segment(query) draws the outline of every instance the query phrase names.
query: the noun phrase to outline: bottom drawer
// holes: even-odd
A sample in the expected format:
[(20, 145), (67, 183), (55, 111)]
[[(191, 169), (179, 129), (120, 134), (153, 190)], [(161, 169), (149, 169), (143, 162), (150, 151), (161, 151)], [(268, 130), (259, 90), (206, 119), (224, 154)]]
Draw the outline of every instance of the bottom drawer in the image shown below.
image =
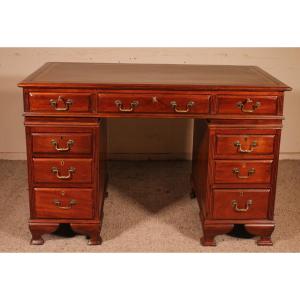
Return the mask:
[(93, 189), (64, 188), (34, 188), (35, 210), (35, 218), (48, 218), (79, 219), (92, 219), (94, 216), (94, 210)]
[(268, 209), (270, 190), (268, 189), (216, 189), (213, 193), (214, 200), (213, 201), (213, 218), (218, 219), (266, 219), (268, 215)]

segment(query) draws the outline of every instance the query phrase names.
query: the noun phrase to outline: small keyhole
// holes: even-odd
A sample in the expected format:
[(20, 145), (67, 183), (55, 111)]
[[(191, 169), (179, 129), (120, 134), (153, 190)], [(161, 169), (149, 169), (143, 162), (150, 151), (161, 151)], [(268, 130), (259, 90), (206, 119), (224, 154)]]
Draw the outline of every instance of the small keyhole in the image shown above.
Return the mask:
[(61, 166), (64, 166), (64, 160), (61, 160)]

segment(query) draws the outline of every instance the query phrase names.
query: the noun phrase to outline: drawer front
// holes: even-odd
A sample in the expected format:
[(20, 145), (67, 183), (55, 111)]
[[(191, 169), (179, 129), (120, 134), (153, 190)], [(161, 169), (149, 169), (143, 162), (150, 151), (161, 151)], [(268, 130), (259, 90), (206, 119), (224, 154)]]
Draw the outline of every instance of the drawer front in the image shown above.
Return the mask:
[(29, 110), (33, 112), (45, 112), (58, 113), (79, 112), (91, 112), (91, 94), (87, 93), (52, 93), (34, 92), (29, 93)]
[(218, 219), (266, 219), (268, 215), (268, 209), (270, 190), (268, 189), (255, 189), (239, 190), (235, 189), (229, 190), (216, 189), (213, 193), (214, 200), (213, 201), (213, 218)]
[(92, 154), (92, 133), (73, 133), (32, 133), (32, 143), (33, 153), (38, 153), (61, 154), (67, 153), (82, 154)]
[(259, 115), (263, 114), (267, 115), (271, 114), (276, 115), (277, 113), (277, 109), (278, 103), (277, 96), (248, 96), (219, 95), (217, 98), (217, 114), (234, 114), (255, 115)]
[(91, 189), (65, 188), (66, 189), (56, 188), (34, 188), (34, 210), (36, 218), (53, 218), (76, 219), (92, 219), (94, 215), (94, 209), (93, 190)]
[(172, 113), (181, 115), (185, 114), (202, 113), (209, 113), (209, 103), (210, 95), (182, 95), (160, 94), (156, 95), (144, 94), (124, 94), (107, 93), (103, 94), (98, 94), (98, 112), (119, 113), (129, 114), (130, 113)]
[(35, 183), (92, 183), (92, 159), (60, 159), (38, 158), (33, 158), (33, 174)]
[(216, 160), (215, 163), (215, 183), (270, 183), (271, 179), (272, 161), (257, 161), (252, 160), (245, 161), (247, 160), (239, 161), (230, 161)]
[(238, 157), (248, 156), (265, 155), (272, 155), (274, 150), (274, 145), (275, 135), (238, 135), (232, 134), (234, 135), (230, 135), (216, 134), (216, 140), (215, 155), (235, 155)]

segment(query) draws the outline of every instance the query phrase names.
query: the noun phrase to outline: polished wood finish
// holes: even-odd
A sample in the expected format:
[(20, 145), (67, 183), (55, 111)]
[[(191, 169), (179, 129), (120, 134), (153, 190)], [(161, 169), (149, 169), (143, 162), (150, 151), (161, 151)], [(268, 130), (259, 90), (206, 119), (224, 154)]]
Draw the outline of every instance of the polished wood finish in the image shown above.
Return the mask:
[(216, 224), (211, 223), (213, 224), (205, 225), (203, 233), (203, 237), (200, 240), (201, 244), (204, 246), (216, 246), (215, 237), (217, 235), (229, 233), (233, 228), (234, 225), (232, 224), (222, 224), (214, 223)]
[[(36, 183), (57, 183), (61, 184), (80, 183), (91, 184), (93, 179), (92, 172), (92, 166), (93, 160), (88, 158), (33, 158), (33, 181)], [(56, 168), (57, 172), (53, 172), (52, 168)], [(72, 173), (72, 169), (74, 170)]]
[(260, 189), (214, 189), (213, 194), (213, 217), (216, 219), (239, 219), (243, 220), (252, 219), (266, 219), (268, 215), (268, 206), (270, 193), (269, 189), (262, 190)]
[[(93, 118), (54, 117), (50, 118), (25, 116), (25, 121), (27, 148), (27, 155), (30, 202), (30, 214), (29, 227), (33, 237), (32, 244), (38, 245), (43, 243), (42, 234), (54, 232), (62, 222), (70, 224), (73, 230), (89, 237), (89, 245), (97, 245), (101, 243), (100, 233), (103, 214), (103, 201), (106, 194), (107, 173), (105, 160), (106, 146), (106, 120)], [(50, 139), (59, 137), (65, 142), (72, 136), (75, 142), (71, 151), (57, 152), (47, 145)], [(58, 175), (67, 176), (69, 167), (75, 167), (75, 171), (69, 179), (58, 179), (52, 171), (52, 167), (58, 167)], [(44, 136), (45, 145), (41, 145), (39, 137)], [(61, 201), (55, 205), (56, 200)], [(72, 200), (76, 201), (75, 206)]]
[(29, 222), (29, 228), (31, 232), (32, 236), (31, 243), (33, 245), (40, 245), (44, 244), (44, 239), (43, 241), (42, 235), (48, 233), (52, 233), (57, 230), (58, 226), (59, 228), (59, 223), (55, 222), (48, 223), (44, 223), (38, 224), (40, 223)]
[(271, 241), (271, 236), (275, 228), (275, 224), (245, 224), (245, 227), (246, 229), (249, 233), (261, 237), (257, 240), (257, 244), (261, 246), (272, 246), (273, 244), (272, 239)]
[(176, 65), (116, 64), (66, 63), (46, 63), (18, 85), (23, 88), (24, 102), (30, 205), (29, 227), (32, 234), (32, 244), (43, 244), (42, 234), (56, 231), (60, 223), (68, 223), (75, 232), (86, 235), (90, 245), (99, 245), (102, 241), (100, 235), (103, 217), (103, 206), (107, 182), (106, 157), (107, 135), (106, 118), (194, 118), (193, 158), (191, 179), (192, 193), (198, 200), (203, 231), (201, 242), (203, 246), (215, 246), (215, 235), (229, 233), (235, 224), (243, 224), (249, 233), (259, 236), (258, 245), (272, 245), (271, 236), (274, 229), (274, 211), (280, 140), (283, 116), (284, 92), (292, 89), (258, 67), (248, 66)]
[(35, 217), (43, 219), (60, 219), (58, 218), (67, 219), (92, 219), (94, 216), (94, 193), (93, 189), (63, 188), (34, 188), (34, 203)]
[[(215, 245), (214, 237), (219, 234), (228, 233), (234, 224), (244, 224), (247, 231), (259, 236), (258, 245), (271, 245), (271, 234), (274, 229), (274, 206), (276, 187), (276, 179), (279, 153), (280, 131), (280, 124), (269, 125), (256, 120), (244, 122), (236, 122), (212, 121), (195, 120), (194, 129), (193, 167), (191, 181), (200, 206), (200, 216), (204, 233), (201, 241), (202, 245), (211, 246)], [(271, 155), (255, 153), (244, 153), (245, 159), (241, 160), (242, 154), (226, 154), (229, 148), (224, 148), (225, 155), (216, 150), (218, 146), (217, 136), (221, 134), (236, 134), (235, 138), (239, 138), (243, 131), (246, 136), (253, 134), (264, 136), (271, 133), (274, 137), (273, 151)], [(231, 171), (235, 168), (239, 168), (240, 175), (248, 178), (239, 178)], [(248, 172), (252, 167), (256, 172), (248, 177)], [(238, 209), (249, 209), (246, 211), (235, 211), (234, 207)], [(252, 204), (248, 207), (247, 201), (252, 200)], [(235, 199), (236, 206), (232, 206)], [(268, 156), (274, 159), (267, 160)], [(245, 196), (251, 195), (251, 199)]]
[[(129, 93), (125, 94), (117, 93), (104, 93), (98, 95), (98, 111), (102, 112), (119, 113), (123, 109), (127, 109), (131, 108), (131, 103), (136, 102), (136, 106), (133, 108), (133, 112), (138, 113), (154, 113), (158, 114), (163, 113), (174, 113), (180, 114), (184, 113), (188, 114), (193, 113), (209, 113), (210, 95), (201, 94), (197, 95), (185, 94), (180, 95), (172, 94), (157, 94)], [(122, 106), (119, 109), (115, 101), (120, 101)], [(176, 104), (176, 111), (172, 104), (174, 101)], [(193, 103), (191, 107), (187, 107), (189, 103)], [(189, 111), (186, 112), (187, 108)]]
[(58, 114), (65, 112), (69, 113), (80, 112), (89, 112), (91, 109), (91, 94), (85, 93), (54, 93), (34, 92), (30, 92), (29, 95), (29, 110), (35, 112), (53, 112)]
[(76, 232), (85, 235), (89, 238), (88, 245), (101, 245), (102, 241), (102, 240), (101, 236), (100, 238), (101, 224), (95, 224), (75, 223), (71, 223), (71, 228)]
[[(79, 127), (69, 126), (57, 127), (57, 125), (53, 131), (53, 127), (49, 126), (45, 126), (44, 122), (41, 123), (34, 119), (35, 120), (33, 124), (37, 124), (39, 126), (31, 127), (32, 151), (35, 157), (58, 157), (56, 156), (65, 157), (92, 157), (93, 153), (93, 144), (94, 134), (92, 129), (88, 127), (83, 127), (88, 123), (81, 123)], [(54, 124), (55, 119), (52, 118), (51, 124)], [(68, 122), (72, 122), (70, 118), (68, 118)]]
[[(260, 115), (260, 114), (264, 115), (275, 114), (278, 112), (278, 102), (276, 96), (268, 96), (250, 95), (219, 95), (216, 97), (217, 113), (224, 114), (239, 114), (243, 115), (247, 114)], [(255, 106), (257, 103), (257, 107)]]
[(243, 134), (216, 134), (216, 149), (215, 156), (223, 157), (224, 156), (229, 156), (239, 158), (254, 158), (258, 155), (268, 155), (273, 156), (274, 148), (275, 135), (262, 135), (248, 134), (244, 131), (239, 131)]
[(62, 134), (54, 132), (55, 133), (33, 133), (32, 135), (33, 143), (33, 147), (32, 151), (37, 154), (39, 153), (56, 154), (72, 153), (77, 154), (92, 154), (92, 133), (64, 133)]
[(215, 177), (214, 179), (215, 183), (270, 183), (271, 179), (272, 165), (272, 161), (244, 160), (235, 161), (227, 160), (215, 160)]

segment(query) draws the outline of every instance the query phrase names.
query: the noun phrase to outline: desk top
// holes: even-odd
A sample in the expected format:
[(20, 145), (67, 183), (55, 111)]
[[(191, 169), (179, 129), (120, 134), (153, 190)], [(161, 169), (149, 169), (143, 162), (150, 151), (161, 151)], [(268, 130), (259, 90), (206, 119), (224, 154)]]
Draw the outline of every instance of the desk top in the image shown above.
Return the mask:
[(75, 88), (79, 87), (92, 88), (114, 88), (129, 89), (133, 88), (154, 89), (159, 89), (163, 88), (179, 90), (181, 89), (198, 90), (226, 90), (230, 89), (237, 90), (249, 90), (253, 89), (282, 91), (291, 90), (291, 88), (258, 67), (254, 66), (212, 65), (160, 64), (140, 64), (106, 63), (90, 63), (56, 62), (50, 62), (45, 64), (35, 72), (19, 83), (19, 87), (56, 87)]

